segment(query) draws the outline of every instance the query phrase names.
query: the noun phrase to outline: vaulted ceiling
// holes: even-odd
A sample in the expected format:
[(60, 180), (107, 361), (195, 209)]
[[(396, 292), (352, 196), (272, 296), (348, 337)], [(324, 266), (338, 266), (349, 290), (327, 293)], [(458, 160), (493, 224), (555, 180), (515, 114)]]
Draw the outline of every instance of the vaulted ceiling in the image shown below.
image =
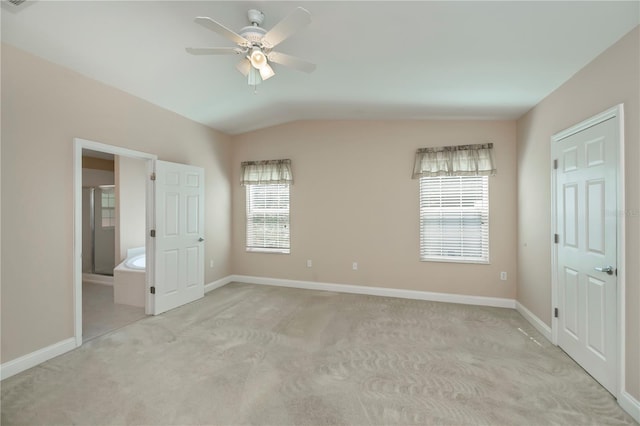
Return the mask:
[[(496, 2), (474, 1), (302, 1), (30, 1), (17, 6), (2, 0), (2, 41), (224, 132), (236, 134), (276, 124), (303, 119), (425, 119), (430, 118), (515, 119), (523, 114), (640, 22), (639, 1), (514, 1)], [(277, 50), (317, 63), (316, 72), (308, 74), (274, 65), (276, 75), (253, 90), (235, 67), (238, 56), (195, 56), (185, 53), (185, 47), (233, 46), (232, 42), (194, 23), (195, 16), (209, 16), (237, 32), (247, 24), (247, 9), (260, 9), (266, 16), (263, 26), (268, 30), (297, 6), (302, 6), (312, 14), (312, 23), (279, 45)]]

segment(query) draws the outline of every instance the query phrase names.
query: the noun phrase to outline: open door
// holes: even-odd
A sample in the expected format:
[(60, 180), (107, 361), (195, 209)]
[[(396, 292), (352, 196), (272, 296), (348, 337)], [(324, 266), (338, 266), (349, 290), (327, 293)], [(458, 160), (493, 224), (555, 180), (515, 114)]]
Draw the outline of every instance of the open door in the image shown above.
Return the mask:
[(155, 237), (151, 238), (154, 247), (151, 284), (152, 314), (156, 315), (198, 299), (204, 297), (204, 170), (198, 167), (156, 160), (154, 189), (155, 205)]

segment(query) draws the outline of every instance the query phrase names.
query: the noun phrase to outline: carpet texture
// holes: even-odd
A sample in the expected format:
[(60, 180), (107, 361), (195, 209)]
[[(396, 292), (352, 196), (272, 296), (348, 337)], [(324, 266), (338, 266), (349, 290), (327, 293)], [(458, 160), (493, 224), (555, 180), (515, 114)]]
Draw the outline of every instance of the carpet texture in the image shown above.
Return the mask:
[(352, 425), (443, 424), (532, 425), (635, 424), (632, 418), (621, 410), (611, 395), (566, 355), (543, 338), (514, 310), (233, 283), (211, 292), (201, 300), (159, 316), (147, 318), (90, 341), (78, 349), (1, 382), (1, 425), (42, 424), (118, 425), (122, 424), (311, 425), (346, 424)]

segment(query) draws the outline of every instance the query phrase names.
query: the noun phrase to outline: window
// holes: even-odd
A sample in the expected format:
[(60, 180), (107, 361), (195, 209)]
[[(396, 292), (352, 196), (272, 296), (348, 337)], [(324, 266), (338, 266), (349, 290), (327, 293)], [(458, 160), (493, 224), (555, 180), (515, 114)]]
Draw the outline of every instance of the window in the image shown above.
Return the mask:
[(111, 228), (115, 227), (115, 196), (113, 188), (101, 188), (101, 228)]
[(489, 216), (488, 177), (497, 174), (492, 143), (421, 148), (416, 151), (412, 178), (420, 180), (420, 259), (426, 261), (441, 261), (475, 263), (489, 263)]
[(247, 251), (256, 251), (282, 253), (290, 254), (289, 201), (289, 184), (255, 184), (246, 186), (247, 237), (246, 246)]
[(489, 212), (488, 189), (488, 176), (443, 176), (439, 177), (420, 177), (420, 259), (426, 261), (442, 261), (476, 263), (489, 263), (489, 241), (488, 220)]

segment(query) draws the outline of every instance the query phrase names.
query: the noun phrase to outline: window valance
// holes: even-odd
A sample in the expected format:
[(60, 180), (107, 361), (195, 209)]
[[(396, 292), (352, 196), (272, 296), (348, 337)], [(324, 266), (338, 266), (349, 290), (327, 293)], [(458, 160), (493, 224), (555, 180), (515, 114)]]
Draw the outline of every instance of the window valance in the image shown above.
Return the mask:
[(293, 178), (291, 168), (291, 160), (287, 159), (279, 160), (249, 161), (241, 162), (241, 185), (274, 184), (293, 184)]
[(422, 148), (417, 150), (412, 178), (417, 179), (423, 177), (450, 176), (480, 176), (495, 175), (497, 171), (495, 165), (492, 143), (481, 144), (439, 147), (431, 148)]

